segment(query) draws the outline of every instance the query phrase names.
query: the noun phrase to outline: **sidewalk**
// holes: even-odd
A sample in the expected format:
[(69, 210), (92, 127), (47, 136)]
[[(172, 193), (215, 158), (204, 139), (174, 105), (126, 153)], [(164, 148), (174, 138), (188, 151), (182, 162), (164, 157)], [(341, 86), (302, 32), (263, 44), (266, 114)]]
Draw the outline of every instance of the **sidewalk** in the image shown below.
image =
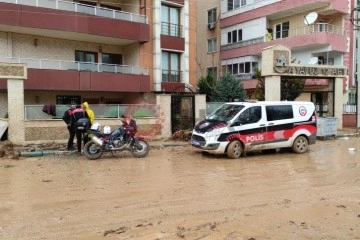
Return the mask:
[(350, 136), (352, 137), (359, 136), (359, 134), (358, 130), (354, 127), (345, 127), (340, 130), (337, 130), (337, 134), (336, 136), (337, 138), (342, 137), (350, 137)]

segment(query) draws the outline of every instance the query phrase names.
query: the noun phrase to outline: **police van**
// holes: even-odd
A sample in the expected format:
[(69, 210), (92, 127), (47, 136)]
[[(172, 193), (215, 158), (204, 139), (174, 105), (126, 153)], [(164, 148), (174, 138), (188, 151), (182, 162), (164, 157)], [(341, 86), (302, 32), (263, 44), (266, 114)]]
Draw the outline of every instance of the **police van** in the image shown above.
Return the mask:
[(316, 140), (317, 124), (315, 105), (311, 102), (299, 101), (256, 101), (252, 102), (236, 102), (226, 103), (222, 105), (213, 112), (205, 119), (197, 124), (193, 130), (191, 140), (193, 146), (207, 152), (217, 154), (226, 154), (230, 158), (238, 158), (247, 152), (270, 149), (287, 148), (292, 148), (293, 152), (298, 153), (303, 153), (307, 151), (309, 145), (315, 144)]

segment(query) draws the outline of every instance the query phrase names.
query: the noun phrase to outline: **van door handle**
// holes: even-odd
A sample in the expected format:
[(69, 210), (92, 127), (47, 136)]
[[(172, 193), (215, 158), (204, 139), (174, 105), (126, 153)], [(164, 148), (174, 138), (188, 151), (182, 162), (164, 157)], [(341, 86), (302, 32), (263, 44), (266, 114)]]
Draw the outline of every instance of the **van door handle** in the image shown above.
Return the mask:
[(270, 126), (275, 124), (273, 123), (269, 123)]
[(265, 126), (265, 124), (260, 124), (260, 126)]

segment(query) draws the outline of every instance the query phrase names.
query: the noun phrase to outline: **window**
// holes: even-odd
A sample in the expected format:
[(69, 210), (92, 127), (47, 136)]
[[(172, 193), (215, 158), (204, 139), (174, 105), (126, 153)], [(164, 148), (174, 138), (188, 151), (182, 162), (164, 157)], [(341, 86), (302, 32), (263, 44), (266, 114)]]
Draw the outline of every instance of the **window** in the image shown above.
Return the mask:
[(227, 3), (227, 11), (230, 11), (234, 9), (234, 4), (233, 0), (228, 0)]
[(327, 58), (329, 59), (324, 59), (324, 64), (329, 65), (334, 65), (334, 58)]
[(72, 105), (70, 104), (80, 105), (81, 103), (81, 96), (67, 96), (60, 95), (56, 96), (56, 104), (61, 105)]
[(293, 118), (293, 113), (292, 106), (290, 105), (281, 105), (279, 106), (266, 106), (266, 108), (267, 120), (270, 121), (278, 120), (289, 119)]
[(211, 68), (207, 68), (207, 73), (208, 75), (212, 75), (216, 80), (217, 76), (217, 67), (209, 67)]
[(240, 8), (240, 6), (245, 6), (246, 4), (246, 0), (228, 0), (227, 3), (227, 11), (232, 11), (232, 10)]
[(278, 24), (275, 26), (276, 32), (276, 39), (283, 38), (285, 38), (289, 36), (289, 22), (285, 22), (283, 23)]
[(163, 51), (162, 54), (162, 81), (165, 82), (180, 82), (180, 54), (178, 53)]
[(103, 53), (102, 53), (101, 58), (102, 56), (102, 63), (107, 64), (115, 64), (122, 65), (122, 55), (120, 54)]
[(247, 109), (243, 112), (240, 115), (237, 121), (235, 122), (238, 122), (242, 124), (247, 124), (259, 122), (262, 116), (261, 110), (261, 106), (254, 106), (256, 107), (251, 107)]
[(161, 8), (162, 28), (161, 33), (164, 35), (176, 36), (179, 37), (181, 33), (180, 32), (180, 10), (179, 8), (171, 7), (166, 5), (162, 5)]
[(349, 93), (349, 99), (348, 104), (353, 105), (357, 104), (356, 103), (356, 93)]
[(99, 55), (95, 52), (91, 52), (75, 50), (75, 61), (80, 62), (86, 62), (97, 63), (98, 61), (97, 55)]
[(217, 50), (217, 38), (211, 38), (213, 39), (208, 39), (207, 44), (208, 42), (208, 53), (216, 52)]
[(215, 8), (208, 10), (208, 24), (215, 23), (217, 22), (217, 9)]
[(243, 40), (242, 37), (242, 29), (239, 29), (238, 32), (238, 40), (239, 42)]
[(230, 32), (228, 32), (227, 37), (227, 42), (228, 44), (233, 43), (239, 42), (243, 40), (242, 31), (242, 29), (238, 29), (240, 30), (234, 30)]

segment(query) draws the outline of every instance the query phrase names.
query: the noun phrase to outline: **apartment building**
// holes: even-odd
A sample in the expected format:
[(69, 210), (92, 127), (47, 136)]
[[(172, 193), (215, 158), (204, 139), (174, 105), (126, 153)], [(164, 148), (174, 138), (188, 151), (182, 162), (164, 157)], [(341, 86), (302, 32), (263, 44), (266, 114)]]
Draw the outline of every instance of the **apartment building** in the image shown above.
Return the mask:
[[(333, 65), (346, 66), (352, 73), (352, 34), (349, 16), (353, 3), (346, 0), (342, 1), (330, 0), (324, 1), (302, 0), (227, 0), (221, 2), (221, 54), (220, 54), (222, 69), (231, 73), (242, 82), (246, 90), (251, 94), (257, 83), (255, 69), (267, 64), (261, 60), (261, 50), (271, 46), (280, 44), (291, 48), (291, 61), (295, 63), (314, 65)], [(302, 100), (310, 100), (316, 103), (322, 112), (326, 113), (329, 106), (334, 100), (334, 81), (330, 78), (305, 78), (305, 88), (301, 96)], [(344, 103), (348, 97), (348, 89), (355, 84), (352, 74), (348, 78), (344, 78), (343, 93)]]
[[(89, 0), (85, 1), (75, 0), (71, 1), (55, 0), (0, 0), (0, 62), (25, 63), (28, 70), (28, 77), (24, 82), (24, 96), (26, 105), (51, 103), (65, 105), (87, 101), (91, 104), (130, 104), (142, 99), (154, 100), (154, 93), (164, 92), (169, 93), (187, 91), (196, 85), (196, 48), (196, 7), (195, 0)], [(0, 118), (7, 113), (7, 81), (0, 81)]]
[(209, 0), (207, 1), (201, 0), (197, 2), (197, 37), (198, 35), (197, 44), (197, 55), (196, 59), (197, 63), (197, 78), (205, 77), (209, 72), (218, 78), (222, 75), (220, 70), (221, 68), (220, 55), (220, 13), (220, 0)]

